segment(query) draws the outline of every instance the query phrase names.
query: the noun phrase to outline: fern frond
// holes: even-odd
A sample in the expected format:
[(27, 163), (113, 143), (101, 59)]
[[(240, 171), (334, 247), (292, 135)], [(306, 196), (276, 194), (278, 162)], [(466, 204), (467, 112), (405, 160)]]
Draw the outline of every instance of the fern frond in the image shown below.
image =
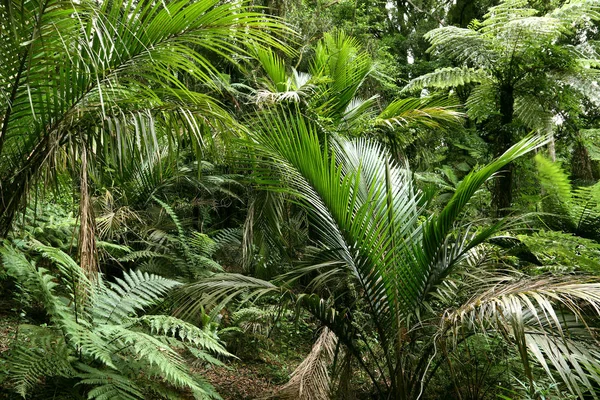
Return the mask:
[(81, 372), (77, 375), (80, 380), (77, 385), (88, 385), (93, 387), (88, 393), (88, 399), (99, 400), (135, 400), (144, 399), (145, 397), (140, 388), (130, 379), (122, 374), (94, 368), (79, 362), (75, 367)]
[(425, 39), (429, 41), (431, 45), (427, 52), (437, 52), (443, 57), (450, 57), (462, 63), (467, 63), (473, 65), (480, 65), (493, 66), (494, 61), (497, 57), (489, 42), (478, 32), (472, 29), (448, 26), (432, 30), (425, 34)]
[(96, 292), (92, 311), (95, 319), (99, 323), (120, 323), (125, 319), (132, 316), (137, 312), (154, 303), (160, 299), (170, 290), (180, 285), (177, 281), (138, 271), (130, 271), (123, 274), (123, 279), (117, 278), (107, 286), (106, 284), (102, 283), (98, 285)]
[(33, 241), (30, 245), (32, 249), (38, 252), (44, 257), (52, 261), (58, 268), (60, 272), (60, 276), (65, 286), (69, 288), (72, 295), (77, 291), (80, 295), (90, 291), (91, 284), (84, 271), (73, 258), (61, 250), (54, 247), (42, 245), (41, 243)]
[(549, 132), (552, 128), (553, 120), (552, 122), (553, 114), (543, 108), (539, 101), (532, 96), (521, 96), (515, 99), (515, 113), (518, 119), (527, 127), (544, 133)]
[(498, 101), (496, 88), (489, 82), (484, 82), (473, 89), (466, 102), (467, 114), (470, 118), (478, 122), (484, 121), (494, 115), (498, 113)]
[(182, 341), (191, 343), (197, 347), (217, 355), (229, 357), (233, 356), (224, 347), (220, 341), (216, 333), (208, 328), (202, 329), (180, 319), (175, 317), (164, 315), (146, 315), (133, 321), (142, 325), (148, 326), (153, 334), (164, 335), (168, 335)]
[(133, 251), (117, 259), (122, 262), (128, 262), (137, 261), (142, 259), (146, 259), (163, 258), (167, 260), (171, 260), (175, 259), (172, 256), (155, 251), (149, 250), (141, 250), (137, 251)]
[(543, 268), (552, 270), (558, 268), (563, 271), (567, 272), (576, 271), (583, 271), (597, 275), (600, 271), (600, 244), (596, 241), (580, 237), (570, 233), (555, 231), (541, 230), (532, 234), (526, 235), (518, 235), (517, 238), (526, 245), (529, 250), (534, 253), (544, 266)]
[(424, 88), (437, 88), (444, 89), (474, 83), (482, 83), (492, 80), (485, 69), (477, 69), (465, 67), (446, 67), (424, 75), (414, 79), (410, 82), (402, 89), (402, 93), (418, 91)]
[[(55, 290), (58, 285), (56, 278), (45, 269), (36, 267), (35, 264), (27, 259), (22, 251), (16, 249), (6, 242), (0, 249), (0, 254), (7, 272), (18, 279), (24, 289), (40, 301), (41, 301), (53, 322), (59, 327), (63, 327), (67, 325), (71, 325), (75, 319), (72, 312), (66, 304), (60, 297), (56, 295)], [(77, 312), (81, 312), (78, 308)]]
[(488, 13), (484, 16), (484, 20), (480, 25), (479, 29), (486, 34), (494, 34), (497, 30), (501, 30), (508, 23), (512, 21), (535, 16), (537, 14), (537, 10), (530, 8), (527, 0), (503, 0), (496, 6), (489, 8)]
[(94, 361), (98, 361), (107, 366), (114, 369), (117, 369), (113, 361), (114, 349), (102, 334), (86, 324), (73, 324), (69, 327), (67, 336), (70, 342), (83, 356), (88, 357)]
[(539, 154), (535, 156), (537, 168), (541, 185), (548, 195), (553, 196), (563, 206), (571, 201), (571, 183), (567, 175), (558, 163), (554, 163)]
[(185, 242), (185, 231), (182, 224), (174, 210), (171, 206), (164, 202), (153, 196), (152, 199), (158, 203), (165, 211), (173, 221), (176, 227), (178, 233), (179, 239), (183, 242)]
[(571, 217), (576, 227), (578, 233), (583, 234), (584, 232), (596, 239), (600, 238), (600, 183), (596, 183), (595, 185), (586, 187), (580, 187), (574, 190), (572, 194), (572, 200)]
[(574, 0), (576, 1), (571, 1), (556, 9), (550, 14), (550, 16), (561, 20), (565, 22), (565, 29), (573, 28), (578, 26), (582, 23), (586, 22), (590, 20), (595, 21), (600, 20), (600, 3), (596, 0)]
[(118, 344), (122, 353), (131, 353), (140, 362), (146, 365), (147, 373), (156, 375), (175, 387), (186, 388), (203, 392), (203, 390), (195, 379), (189, 372), (183, 360), (179, 354), (162, 341), (148, 334), (138, 331), (131, 330), (124, 326), (118, 325), (104, 325), (97, 328), (108, 340)]
[(64, 341), (64, 337), (58, 332), (49, 328), (27, 325), (21, 325), (19, 328), (23, 336), (30, 339), (30, 343), (18, 343), (12, 351), (8, 361), (8, 366), (10, 373), (10, 383), (17, 392), (24, 397), (45, 377), (74, 377), (75, 372), (70, 363), (74, 359)]

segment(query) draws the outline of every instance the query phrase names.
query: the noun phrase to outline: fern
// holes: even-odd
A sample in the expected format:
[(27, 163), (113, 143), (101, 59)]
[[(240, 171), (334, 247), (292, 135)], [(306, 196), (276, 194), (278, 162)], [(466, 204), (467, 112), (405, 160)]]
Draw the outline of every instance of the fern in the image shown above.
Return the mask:
[(466, 102), (467, 114), (470, 118), (478, 122), (484, 121), (494, 115), (498, 114), (498, 100), (496, 91), (493, 85), (488, 82), (486, 82), (479, 85), (472, 90), (471, 93)]
[(540, 182), (546, 194), (542, 202), (544, 209), (552, 214), (552, 218), (545, 219), (547, 224), (583, 237), (600, 240), (600, 184), (586, 187), (585, 186), (573, 189), (570, 181), (567, 175), (558, 163), (553, 163), (539, 155), (536, 159)]
[(71, 377), (75, 375), (75, 371), (70, 364), (73, 358), (69, 349), (60, 333), (50, 329), (28, 325), (21, 325), (19, 328), (21, 336), (27, 338), (29, 342), (20, 341), (12, 351), (8, 361), (10, 368), (10, 380), (15, 391), (24, 397), (30, 392), (32, 388), (39, 384), (41, 379), (48, 376), (61, 377)]
[[(38, 250), (32, 253), (56, 262), (59, 280), (47, 270), (38, 267), (21, 251), (7, 244), (0, 248), (3, 263), (14, 278), (34, 296), (44, 304), (52, 322), (48, 327), (21, 327), (30, 340), (19, 342), (13, 351), (8, 364), (14, 389), (24, 396), (43, 385), (43, 377), (61, 377), (86, 390), (89, 399), (147, 399), (147, 379), (153, 379), (150, 390), (161, 397), (176, 398), (173, 388), (190, 390), (199, 398), (219, 398), (210, 385), (192, 376), (182, 358), (173, 347), (194, 346), (203, 354), (203, 361), (211, 363), (217, 360), (204, 351), (220, 356), (229, 356), (215, 333), (208, 328), (202, 329), (173, 317), (163, 316), (138, 316), (141, 311), (161, 300), (169, 290), (179, 285), (176, 281), (137, 271), (126, 272), (123, 276), (110, 283), (105, 282), (101, 277), (93, 284), (86, 280), (78, 280), (76, 285), (71, 284), (76, 263), (64, 252), (37, 244), (29, 247)], [(76, 306), (73, 300), (83, 287), (87, 295), (78, 299), (84, 306)]]
[(540, 181), (542, 188), (546, 191), (547, 195), (555, 197), (558, 202), (565, 204), (571, 202), (571, 184), (567, 175), (558, 163), (554, 163), (539, 154), (535, 158)]
[(118, 354), (125, 354), (130, 353), (140, 362), (147, 365), (143, 368), (145, 372), (156, 376), (166, 380), (170, 384), (180, 388), (188, 388), (192, 390), (199, 389), (194, 379), (188, 372), (183, 360), (179, 354), (159, 339), (149, 334), (137, 331), (130, 330), (127, 326), (117, 325), (105, 325), (97, 328), (99, 333), (109, 341), (117, 344), (117, 348), (121, 349)]
[(539, 259), (544, 269), (548, 269), (553, 270), (557, 269), (568, 272), (577, 271), (584, 271), (597, 274), (600, 270), (600, 244), (593, 240), (587, 239), (568, 233), (553, 231), (541, 230), (529, 235), (517, 235), (518, 239)]
[(476, 69), (464, 67), (446, 67), (421, 76), (411, 81), (408, 85), (403, 88), (402, 92), (411, 92), (423, 89), (424, 88), (442, 88), (442, 89), (474, 83), (481, 83), (489, 80), (486, 70)]
[(94, 388), (88, 392), (88, 399), (101, 400), (136, 400), (144, 398), (142, 391), (132, 380), (121, 374), (94, 368), (84, 364), (79, 363), (76, 368), (81, 371), (78, 376), (80, 380), (77, 385), (88, 385)]
[(94, 303), (93, 312), (96, 319), (100, 322), (109, 322), (119, 323), (128, 317), (145, 308), (155, 303), (165, 294), (171, 289), (179, 285), (178, 282), (158, 276), (138, 271), (131, 271), (123, 274), (123, 279), (116, 278), (114, 283), (107, 284), (100, 282), (96, 290), (97, 295)]
[(168, 335), (176, 338), (184, 342), (188, 342), (201, 349), (209, 351), (216, 355), (229, 357), (231, 355), (223, 346), (219, 340), (216, 332), (209, 329), (210, 324), (204, 329), (199, 328), (178, 318), (164, 315), (149, 315), (141, 317), (137, 320), (140, 324), (148, 326), (151, 330), (153, 334)]

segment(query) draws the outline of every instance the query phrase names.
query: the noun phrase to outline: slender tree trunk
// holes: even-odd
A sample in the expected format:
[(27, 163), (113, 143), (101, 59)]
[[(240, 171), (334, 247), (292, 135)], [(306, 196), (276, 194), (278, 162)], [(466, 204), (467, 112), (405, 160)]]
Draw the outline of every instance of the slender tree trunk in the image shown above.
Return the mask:
[[(505, 85), (501, 87), (500, 98), (501, 124), (497, 131), (494, 146), (494, 156), (497, 157), (501, 155), (513, 145), (513, 129), (512, 125), (514, 113), (514, 88), (510, 85)], [(510, 163), (500, 170), (496, 179), (493, 193), (492, 194), (492, 203), (498, 217), (506, 216), (509, 213), (513, 198), (513, 175), (514, 165)]]
[(88, 162), (87, 147), (85, 143), (82, 143), (80, 181), (80, 206), (79, 210), (80, 216), (79, 243), (79, 249), (80, 265), (89, 279), (93, 281), (97, 278), (98, 268), (95, 231), (96, 226), (91, 195), (89, 191)]

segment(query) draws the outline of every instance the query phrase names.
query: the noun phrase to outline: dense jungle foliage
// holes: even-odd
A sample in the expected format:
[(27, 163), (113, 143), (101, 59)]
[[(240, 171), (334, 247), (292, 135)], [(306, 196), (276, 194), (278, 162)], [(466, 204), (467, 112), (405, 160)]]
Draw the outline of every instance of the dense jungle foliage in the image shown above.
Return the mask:
[(0, 399), (208, 399), (380, 400), (599, 399), (600, 393), (600, 0), (56, 0), (1, 0), (0, 11)]

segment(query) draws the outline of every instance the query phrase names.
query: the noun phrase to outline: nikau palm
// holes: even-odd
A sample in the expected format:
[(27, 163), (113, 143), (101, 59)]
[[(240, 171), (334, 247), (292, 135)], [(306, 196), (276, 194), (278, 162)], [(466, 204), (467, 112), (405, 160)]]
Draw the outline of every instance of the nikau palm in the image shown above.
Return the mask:
[[(381, 146), (364, 139), (350, 140), (331, 134), (324, 144), (318, 127), (297, 113), (279, 112), (262, 118), (260, 126), (251, 136), (251, 146), (257, 154), (270, 161), (260, 181), (274, 190), (284, 190), (293, 194), (309, 215), (319, 250), (293, 271), (270, 282), (236, 274), (220, 274), (186, 288), (183, 292), (181, 311), (193, 314), (201, 304), (219, 304), (243, 294), (245, 299), (272, 294), (294, 302), (308, 310), (335, 334), (338, 340), (368, 375), (382, 398), (413, 399), (421, 396), (431, 378), (457, 344), (475, 335), (500, 335), (513, 344), (533, 391), (535, 377), (530, 364), (539, 363), (550, 376), (561, 377), (567, 389), (581, 397), (600, 379), (592, 332), (582, 324), (587, 313), (596, 313), (600, 304), (600, 284), (588, 278), (529, 277), (514, 271), (500, 272), (486, 263), (484, 242), (502, 226), (502, 221), (477, 231), (460, 223), (460, 216), (469, 200), (485, 181), (505, 165), (546, 142), (541, 137), (525, 138), (492, 163), (466, 176), (447, 205), (438, 213), (427, 216), (419, 205), (419, 192), (413, 187), (408, 166), (395, 163)], [(302, 294), (292, 290), (288, 284), (301, 276), (311, 279)], [(368, 314), (368, 322), (359, 323), (357, 316), (361, 309)], [(311, 362), (321, 368), (321, 362)]]
[[(251, 12), (245, 2), (220, 2), (216, 0), (181, 0), (161, 2), (76, 2), (57, 0), (9, 0), (0, 4), (0, 123), (0, 234), (5, 235), (30, 186), (43, 176), (50, 177), (58, 172), (70, 171), (80, 190), (82, 268), (91, 269), (90, 276), (94, 276), (93, 214), (91, 209), (88, 171), (93, 162), (108, 155), (123, 157), (128, 135), (134, 132), (138, 146), (156, 143), (156, 130), (162, 126), (174, 143), (187, 134), (191, 142), (200, 143), (204, 131), (232, 123), (230, 116), (207, 92), (217, 93), (219, 73), (210, 61), (215, 54), (235, 62), (234, 55), (248, 54), (244, 46), (279, 45), (276, 37), (282, 26), (258, 12)], [(187, 87), (188, 80), (205, 91), (194, 91)]]
[(362, 49), (358, 40), (347, 35), (342, 30), (334, 33), (326, 33), (315, 47), (315, 53), (310, 61), (309, 72), (300, 72), (293, 68), (287, 68), (284, 60), (272, 50), (264, 49), (259, 50), (256, 57), (266, 75), (258, 80), (260, 88), (255, 91), (255, 101), (260, 105), (287, 102), (304, 103), (313, 113), (324, 121), (328, 121), (334, 128), (358, 135), (370, 128), (395, 130), (409, 126), (437, 127), (460, 123), (464, 114), (456, 110), (456, 104), (450, 99), (410, 98), (396, 99), (380, 110), (378, 106), (379, 95), (374, 95), (366, 99), (360, 97), (365, 82), (376, 74), (376, 64), (370, 55)]

